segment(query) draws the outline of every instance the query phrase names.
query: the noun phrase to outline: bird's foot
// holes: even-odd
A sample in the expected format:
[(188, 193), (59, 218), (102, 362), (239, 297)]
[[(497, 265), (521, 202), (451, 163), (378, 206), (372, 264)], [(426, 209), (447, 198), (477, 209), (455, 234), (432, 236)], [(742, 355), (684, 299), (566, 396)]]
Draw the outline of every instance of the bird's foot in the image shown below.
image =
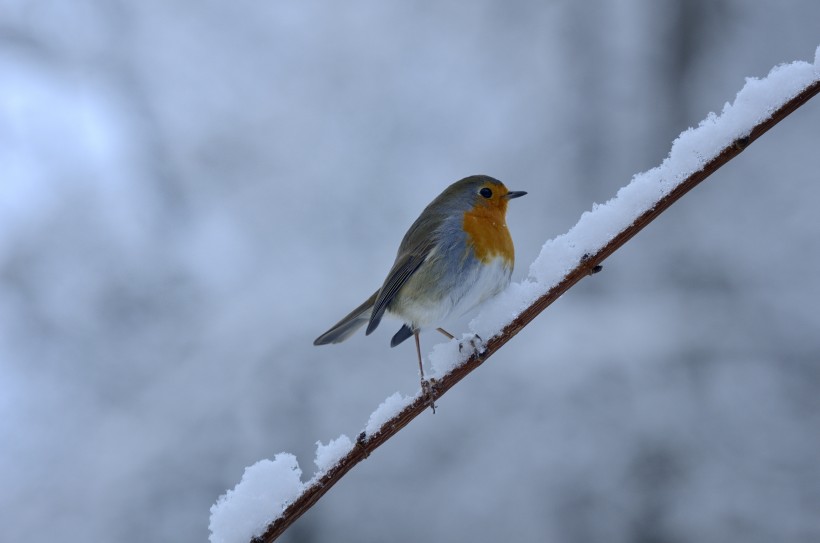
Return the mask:
[(421, 387), (422, 395), (427, 399), (427, 404), (431, 409), (434, 415), (436, 411), (435, 399), (436, 385), (436, 380), (432, 378), (428, 380), (421, 378)]
[(469, 349), (467, 354), (473, 355), (471, 354), (483, 352), (484, 346), (484, 341), (479, 335), (475, 334), (467, 340), (463, 340), (459, 342), (459, 352), (463, 353), (465, 349)]

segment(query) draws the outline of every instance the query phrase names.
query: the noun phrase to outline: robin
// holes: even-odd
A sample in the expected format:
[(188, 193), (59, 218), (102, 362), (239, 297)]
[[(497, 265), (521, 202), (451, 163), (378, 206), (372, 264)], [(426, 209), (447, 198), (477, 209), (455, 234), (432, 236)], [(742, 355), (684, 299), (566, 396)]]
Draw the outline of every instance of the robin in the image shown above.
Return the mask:
[(392, 338), (391, 348), (414, 336), (421, 377), (422, 390), (430, 396), (430, 406), (435, 410), (429, 383), (424, 378), (419, 336), (420, 330), (433, 327), (452, 340), (453, 335), (438, 326), (448, 318), (462, 316), (506, 288), (509, 283), (514, 264), (514, 247), (505, 220), (508, 201), (528, 193), (521, 191), (509, 191), (502, 182), (486, 175), (474, 175), (453, 183), (427, 206), (406, 233), (399, 247), (395, 261), (382, 286), (364, 302), (314, 341), (314, 346), (342, 342), (367, 323), (366, 335), (372, 334), (386, 312), (402, 320), (404, 324)]

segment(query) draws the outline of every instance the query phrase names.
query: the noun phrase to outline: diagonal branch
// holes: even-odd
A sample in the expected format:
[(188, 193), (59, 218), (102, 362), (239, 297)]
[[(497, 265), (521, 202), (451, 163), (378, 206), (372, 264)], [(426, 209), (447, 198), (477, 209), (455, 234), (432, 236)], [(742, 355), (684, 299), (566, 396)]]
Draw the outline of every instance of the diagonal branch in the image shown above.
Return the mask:
[[(684, 195), (740, 153), (754, 141), (809, 100), (820, 91), (820, 80), (816, 80), (787, 102), (772, 112), (770, 117), (754, 126), (748, 135), (738, 139), (727, 146), (714, 158), (679, 184), (650, 209), (642, 214), (595, 253), (586, 256), (553, 287), (533, 303), (504, 328), (501, 333), (488, 341), (483, 352), (475, 354), (437, 381), (433, 393), (437, 399), (491, 356), (546, 308), (580, 280), (598, 270), (601, 263)], [(275, 540), (294, 522), (311, 507), (337, 482), (349, 471), (426, 409), (429, 405), (428, 398), (421, 394), (413, 402), (389, 420), (376, 432), (368, 436), (362, 433), (351, 451), (317, 481), (306, 488), (302, 494), (285, 508), (281, 516), (274, 521), (261, 536), (253, 539), (253, 543), (269, 543)]]

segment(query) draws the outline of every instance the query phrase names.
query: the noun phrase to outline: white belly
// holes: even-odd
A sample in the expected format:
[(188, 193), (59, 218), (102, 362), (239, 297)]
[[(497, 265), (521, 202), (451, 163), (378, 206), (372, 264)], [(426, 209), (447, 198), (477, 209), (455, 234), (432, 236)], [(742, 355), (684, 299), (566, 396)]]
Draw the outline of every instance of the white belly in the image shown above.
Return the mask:
[(485, 265), (479, 264), (464, 272), (454, 288), (448, 295), (437, 301), (429, 301), (424, 304), (415, 304), (411, 307), (405, 304), (401, 309), (401, 314), (395, 314), (401, 319), (419, 328), (424, 328), (441, 326), (448, 319), (461, 317), (475, 309), (483, 302), (504, 290), (509, 284), (512, 270), (502, 258), (497, 258)]

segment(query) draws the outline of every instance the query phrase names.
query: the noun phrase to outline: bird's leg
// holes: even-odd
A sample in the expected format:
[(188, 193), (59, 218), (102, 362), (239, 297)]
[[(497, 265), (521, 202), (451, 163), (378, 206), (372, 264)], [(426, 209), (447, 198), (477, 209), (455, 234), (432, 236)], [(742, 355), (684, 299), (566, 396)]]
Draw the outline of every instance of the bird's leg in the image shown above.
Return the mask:
[(433, 392), (431, 383), (424, 378), (423, 364), (420, 349), (419, 330), (415, 329), (414, 332), (415, 344), (416, 344), (420, 373), (421, 387), (422, 393), (426, 395), (429, 405), (435, 415), (435, 406)]
[(454, 336), (442, 328), (438, 327), (440, 328), (436, 328), (437, 331), (444, 335), (449, 339), (454, 339)]

